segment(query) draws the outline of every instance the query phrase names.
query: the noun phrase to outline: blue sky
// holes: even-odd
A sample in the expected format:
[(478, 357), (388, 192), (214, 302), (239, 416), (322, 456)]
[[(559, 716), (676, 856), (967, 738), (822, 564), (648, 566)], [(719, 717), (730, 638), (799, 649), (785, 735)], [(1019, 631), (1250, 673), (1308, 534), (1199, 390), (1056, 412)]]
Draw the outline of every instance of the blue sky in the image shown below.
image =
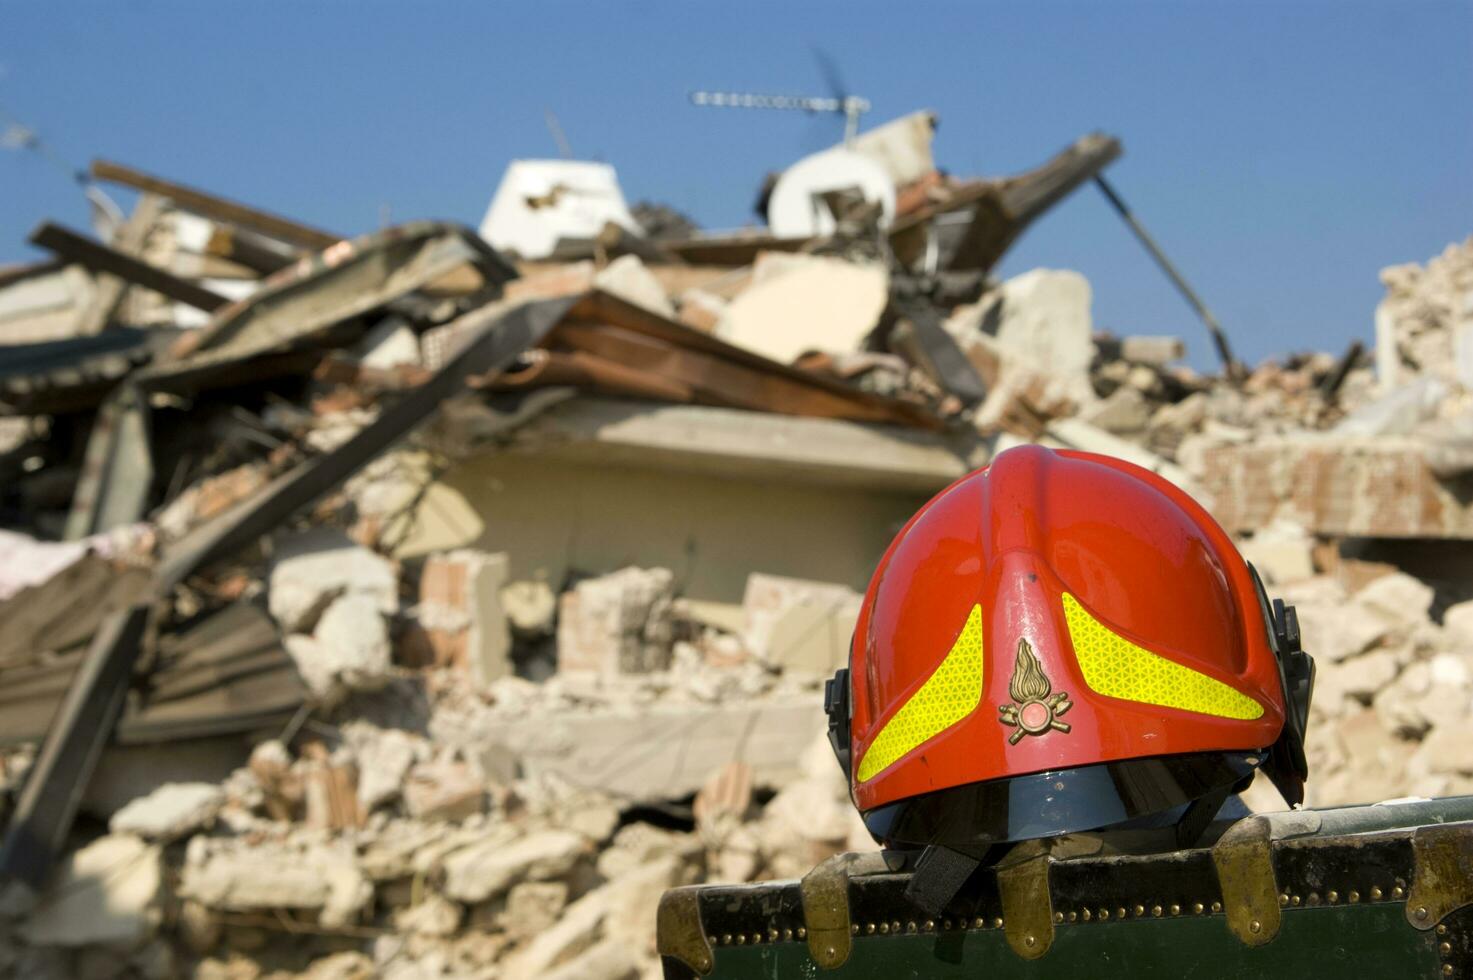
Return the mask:
[[(394, 221), (433, 216), (477, 224), (507, 159), (557, 155), (543, 116), (554, 110), (577, 155), (615, 163), (629, 199), (660, 198), (714, 228), (747, 223), (760, 176), (836, 139), (839, 127), (801, 115), (692, 108), (686, 93), (699, 87), (824, 94), (812, 46), (825, 48), (854, 91), (874, 102), (873, 123), (925, 106), (938, 111), (937, 162), (960, 176), (1025, 170), (1092, 128), (1121, 136), (1127, 153), (1110, 171), (1116, 185), (1211, 305), (1246, 359), (1305, 348), (1341, 350), (1352, 337), (1369, 338), (1382, 266), (1425, 259), (1473, 231), (1473, 2), (1236, 2), (888, 4), (856, 3), (346, 3), (167, 3), (127, 0), (91, 5), (0, 0), (0, 106), (35, 127), (70, 162), (105, 156), (347, 234), (376, 228), (385, 207)], [(1003, 263), (1004, 275), (1039, 266), (1078, 268), (1094, 284), (1096, 325), (1121, 332), (1182, 334), (1197, 365), (1212, 363), (1202, 327), (1091, 187), (1036, 225)], [(87, 212), (76, 189), (34, 155), (0, 151), (0, 264), (36, 257), (23, 238), (43, 217), (83, 226)]]

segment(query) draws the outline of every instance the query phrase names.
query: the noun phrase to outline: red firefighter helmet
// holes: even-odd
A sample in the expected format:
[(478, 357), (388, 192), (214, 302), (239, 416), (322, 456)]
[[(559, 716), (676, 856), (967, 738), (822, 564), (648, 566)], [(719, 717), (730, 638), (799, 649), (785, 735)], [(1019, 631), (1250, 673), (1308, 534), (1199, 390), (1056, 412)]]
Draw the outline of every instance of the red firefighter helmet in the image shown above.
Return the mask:
[(1106, 456), (1028, 446), (1012, 449), (938, 494), (899, 532), (873, 574), (856, 627), (849, 669), (829, 684), (830, 735), (850, 777), (853, 798), (875, 838), (891, 846), (941, 845), (972, 853), (997, 843), (1090, 830), (1182, 811), (1196, 800), (1213, 800), (1212, 811), (1262, 764), (1291, 803), (1300, 802), (1306, 772), (1302, 744), (1314, 664), (1299, 648), (1294, 610), (1268, 602), (1260, 581), (1215, 521), (1183, 491), (1145, 469)]

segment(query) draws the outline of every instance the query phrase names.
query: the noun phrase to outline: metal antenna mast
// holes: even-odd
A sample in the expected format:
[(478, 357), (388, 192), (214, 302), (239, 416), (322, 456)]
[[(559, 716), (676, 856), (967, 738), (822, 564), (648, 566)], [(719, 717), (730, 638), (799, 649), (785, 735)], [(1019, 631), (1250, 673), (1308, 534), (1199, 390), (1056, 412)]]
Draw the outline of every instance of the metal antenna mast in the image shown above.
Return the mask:
[(811, 114), (822, 113), (843, 114), (845, 121), (844, 143), (849, 146), (857, 135), (861, 116), (871, 109), (871, 103), (863, 97), (851, 95), (830, 97), (787, 96), (740, 92), (729, 92), (699, 90), (689, 94), (692, 104), (699, 106), (804, 111)]

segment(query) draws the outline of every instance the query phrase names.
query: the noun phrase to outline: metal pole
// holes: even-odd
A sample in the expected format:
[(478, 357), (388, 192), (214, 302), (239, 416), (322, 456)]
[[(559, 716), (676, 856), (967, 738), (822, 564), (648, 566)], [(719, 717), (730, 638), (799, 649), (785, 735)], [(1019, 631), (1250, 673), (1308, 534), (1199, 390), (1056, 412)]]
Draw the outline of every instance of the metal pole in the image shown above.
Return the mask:
[(1226, 337), (1215, 317), (1136, 218), (1116, 191), (1101, 174), (1093, 177), (1100, 190), (1187, 301), (1196, 311), (1206, 325), (1228, 377), (1233, 380), (1240, 380), (1244, 373), (1243, 367), (1234, 357)]

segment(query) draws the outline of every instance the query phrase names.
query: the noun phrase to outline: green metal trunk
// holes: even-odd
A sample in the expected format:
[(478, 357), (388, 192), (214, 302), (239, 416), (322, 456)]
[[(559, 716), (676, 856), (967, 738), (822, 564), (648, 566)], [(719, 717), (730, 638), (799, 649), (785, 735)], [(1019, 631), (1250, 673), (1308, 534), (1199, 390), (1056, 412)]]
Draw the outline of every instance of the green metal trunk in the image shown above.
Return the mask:
[(876, 859), (842, 854), (798, 881), (682, 888), (667, 893), (660, 906), (659, 941), (667, 980), (782, 978), (980, 978), (984, 977), (1161, 980), (1292, 977), (1473, 978), (1473, 822), (1473, 796), (1446, 800), (1258, 816), (1215, 828), (1210, 847), (1152, 855), (1111, 855), (1106, 847), (1021, 845), (1000, 870), (984, 870), (938, 920), (925, 917), (905, 900), (908, 873), (863, 873)]

